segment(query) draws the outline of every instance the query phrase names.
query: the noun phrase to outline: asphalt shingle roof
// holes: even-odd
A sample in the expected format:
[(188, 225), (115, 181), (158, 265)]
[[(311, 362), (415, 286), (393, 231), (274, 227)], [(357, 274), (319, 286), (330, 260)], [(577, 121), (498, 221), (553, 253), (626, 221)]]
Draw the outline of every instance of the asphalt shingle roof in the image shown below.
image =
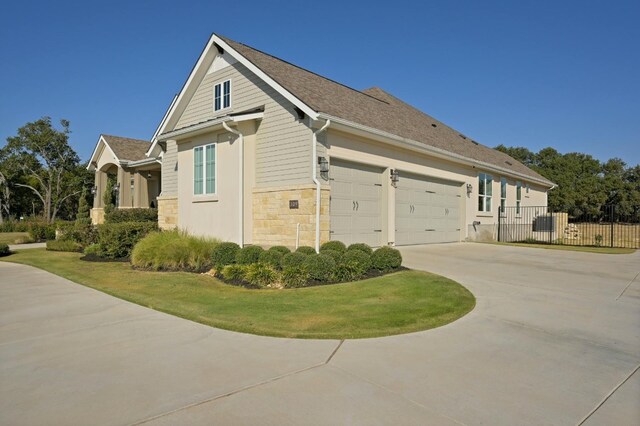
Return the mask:
[(124, 161), (134, 161), (143, 160), (147, 158), (145, 154), (151, 145), (151, 142), (143, 140), (135, 139), (103, 134), (102, 136), (119, 160)]
[(377, 87), (360, 91), (341, 84), (246, 45), (218, 35), (223, 40), (283, 87), (315, 111), (323, 113), (418, 142), (475, 160), (483, 162), (552, 184), (550, 181), (508, 155), (474, 141), (459, 132)]

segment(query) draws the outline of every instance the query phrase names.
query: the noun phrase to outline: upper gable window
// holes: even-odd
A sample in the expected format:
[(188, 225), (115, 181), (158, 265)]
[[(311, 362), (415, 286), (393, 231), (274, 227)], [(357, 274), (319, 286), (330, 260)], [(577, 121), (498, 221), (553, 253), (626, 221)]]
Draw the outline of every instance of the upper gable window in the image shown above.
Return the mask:
[(214, 86), (214, 111), (217, 111), (231, 107), (231, 80), (226, 80), (226, 81), (219, 83)]

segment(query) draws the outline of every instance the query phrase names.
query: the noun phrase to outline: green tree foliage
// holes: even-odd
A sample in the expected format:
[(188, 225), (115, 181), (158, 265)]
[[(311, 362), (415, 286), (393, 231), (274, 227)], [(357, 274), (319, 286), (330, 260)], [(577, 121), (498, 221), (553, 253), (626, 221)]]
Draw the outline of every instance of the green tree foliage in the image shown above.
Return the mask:
[(522, 147), (507, 147), (499, 144), (496, 149), (507, 154), (526, 165), (546, 178), (557, 184), (557, 187), (549, 192), (548, 204), (552, 209), (568, 211), (572, 216), (579, 216), (583, 214), (597, 215), (601, 212), (604, 205), (613, 204), (617, 206), (617, 213), (623, 215), (629, 215), (634, 213), (640, 205), (640, 165), (630, 167), (622, 160), (618, 158), (613, 158), (603, 163), (588, 154), (574, 152), (563, 154), (552, 148), (545, 148), (536, 153)]
[(78, 223), (87, 224), (91, 223), (90, 214), (90, 209), (89, 204), (87, 200), (87, 192), (85, 188), (80, 195), (78, 203), (78, 210), (76, 216), (76, 222)]
[(14, 188), (19, 188), (30, 195), (34, 211), (35, 203), (39, 204), (43, 216), (46, 221), (51, 222), (67, 207), (71, 206), (71, 210), (75, 210), (76, 199), (81, 192), (86, 175), (82, 167), (78, 156), (68, 143), (70, 131), (68, 120), (60, 120), (62, 129), (58, 130), (52, 125), (50, 117), (43, 117), (18, 129), (17, 135), (7, 138), (7, 145), (0, 150), (0, 168), (9, 184), (9, 192)]

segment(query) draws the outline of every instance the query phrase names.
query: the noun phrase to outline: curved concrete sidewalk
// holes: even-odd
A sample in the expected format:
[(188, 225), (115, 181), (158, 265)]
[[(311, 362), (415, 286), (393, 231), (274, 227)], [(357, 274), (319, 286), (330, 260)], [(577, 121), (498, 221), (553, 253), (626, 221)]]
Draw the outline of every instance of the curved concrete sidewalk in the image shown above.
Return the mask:
[(138, 306), (29, 267), (0, 262), (0, 424), (329, 424), (580, 424), (639, 424), (640, 348), (640, 255), (604, 255), (473, 244), (452, 244), (402, 249), (406, 265), (447, 275), (466, 285), (478, 298), (477, 308), (463, 319), (439, 329), (393, 337), (338, 342), (268, 338), (218, 330)]

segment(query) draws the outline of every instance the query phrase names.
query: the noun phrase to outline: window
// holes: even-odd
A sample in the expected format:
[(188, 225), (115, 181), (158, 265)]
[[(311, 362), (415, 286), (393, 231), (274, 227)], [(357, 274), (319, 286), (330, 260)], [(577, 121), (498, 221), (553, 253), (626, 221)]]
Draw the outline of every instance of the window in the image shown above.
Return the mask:
[(193, 151), (194, 155), (194, 195), (216, 194), (216, 144), (208, 144), (210, 145), (195, 147)]
[(481, 212), (491, 212), (492, 185), (492, 176), (484, 173), (479, 173), (479, 186), (478, 209)]
[(214, 86), (214, 111), (217, 111), (231, 107), (231, 80), (227, 80)]
[(521, 208), (522, 188), (522, 183), (518, 181), (517, 183), (516, 181), (516, 213), (518, 216), (521, 212)]
[(507, 193), (507, 179), (503, 177), (502, 179), (501, 177), (501, 183), (500, 204), (500, 212), (504, 215), (505, 213)]

